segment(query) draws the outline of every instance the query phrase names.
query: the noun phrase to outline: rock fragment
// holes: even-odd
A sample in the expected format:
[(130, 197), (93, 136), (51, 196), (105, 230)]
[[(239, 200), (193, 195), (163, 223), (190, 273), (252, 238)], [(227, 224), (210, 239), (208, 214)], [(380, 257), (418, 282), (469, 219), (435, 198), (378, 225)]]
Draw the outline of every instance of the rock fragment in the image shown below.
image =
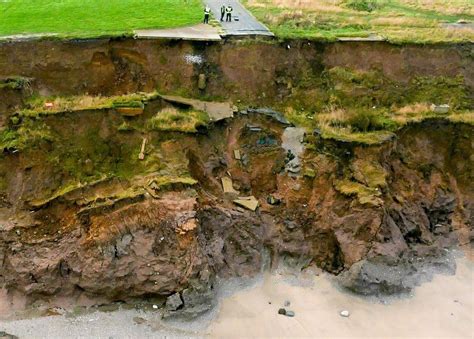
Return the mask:
[(262, 128), (257, 126), (249, 125), (247, 125), (248, 130), (252, 132), (258, 132), (262, 131)]
[(165, 307), (167, 311), (176, 311), (183, 307), (183, 301), (180, 294), (179, 293), (175, 293), (167, 298)]
[(431, 107), (431, 109), (434, 113), (441, 114), (447, 114), (449, 112), (450, 108), (450, 106), (446, 104), (442, 105), (434, 105), (434, 103)]
[(240, 150), (234, 150), (234, 157), (236, 160), (240, 160), (242, 159)]
[(293, 317), (295, 316), (295, 312), (290, 310), (286, 310), (285, 308), (281, 308), (278, 310), (278, 314), (283, 315), (289, 317)]
[(240, 198), (233, 201), (233, 202), (238, 205), (247, 209), (254, 211), (256, 210), (259, 204), (258, 200), (253, 196), (249, 196), (251, 197), (238, 197)]
[[(289, 230), (293, 230), (297, 228), (298, 226), (298, 224), (294, 221), (289, 220), (285, 220), (284, 223), (285, 227)], [(285, 306), (287, 306), (286, 304)]]
[(350, 312), (348, 310), (344, 310), (340, 312), (340, 315), (343, 317), (348, 317), (350, 316)]
[(274, 197), (276, 196), (270, 195), (267, 198), (267, 203), (271, 205), (277, 205), (281, 203), (281, 199)]
[(134, 317), (133, 320), (136, 324), (142, 324), (146, 323), (146, 319), (145, 319), (141, 317)]
[(222, 177), (221, 180), (223, 188), (224, 194), (239, 194), (239, 192), (233, 188), (233, 182), (231, 178), (227, 177)]
[(145, 137), (142, 142), (141, 149), (139, 155), (139, 160), (144, 160), (145, 158), (145, 149), (147, 141), (147, 140)]

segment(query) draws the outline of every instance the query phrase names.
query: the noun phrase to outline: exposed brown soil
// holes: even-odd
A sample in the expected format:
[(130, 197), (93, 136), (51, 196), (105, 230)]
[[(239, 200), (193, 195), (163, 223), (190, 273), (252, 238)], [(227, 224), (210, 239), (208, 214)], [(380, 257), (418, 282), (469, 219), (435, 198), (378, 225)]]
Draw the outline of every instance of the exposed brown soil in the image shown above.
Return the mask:
[[(147, 104), (142, 116), (125, 119), (113, 109), (61, 113), (37, 118), (42, 133), (52, 135), (17, 152), (5, 149), (0, 161), (0, 285), (12, 295), (23, 295), (28, 304), (60, 297), (116, 301), (152, 298), (165, 302), (169, 311), (189, 309), (192, 315), (212, 306), (212, 292), (217, 278), (255, 276), (263, 267), (265, 254), (269, 252), (273, 268), (282, 262), (301, 268), (314, 265), (337, 275), (378, 257), (395, 265), (405, 258), (438, 255), (441, 248), (470, 243), (474, 225), (474, 126), (437, 119), (405, 126), (392, 140), (373, 146), (323, 139), (316, 134), (306, 136), (300, 175), (290, 175), (284, 171), (287, 154), (281, 145), (284, 126), (268, 117), (253, 113), (217, 123), (198, 133), (153, 132), (144, 128), (145, 122), (168, 103), (158, 99)], [(184, 92), (195, 97), (221, 97), (264, 105), (280, 100), (291, 91), (291, 83), (338, 65), (355, 69), (380, 68), (385, 75), (403, 83), (418, 75), (463, 76), (472, 96), (473, 62), (469, 55), (472, 46), (395, 46), (373, 43), (369, 51), (364, 43), (321, 45), (305, 42), (288, 42), (280, 44), (255, 44), (250, 48), (243, 43), (211, 44), (180, 42), (98, 40), (79, 42), (30, 41), (0, 46), (0, 76), (21, 75), (34, 79), (30, 90), (44, 95), (95, 94), (116, 94), (157, 88), (163, 92)], [(260, 205), (255, 213), (234, 205), (235, 195), (222, 193), (221, 177), (229, 176), (240, 196), (256, 196)], [(0, 89), (0, 109), (5, 119), (21, 105), (26, 92)], [(136, 159), (144, 137), (148, 141), (145, 161)], [(383, 292), (399, 291), (387, 282), (372, 282)], [(198, 74), (207, 75), (207, 88), (202, 91), (197, 90)], [(202, 64), (187, 63), (186, 55), (198, 55), (207, 60)], [(118, 130), (124, 121), (135, 126), (126, 132)], [(242, 160), (235, 159), (234, 150), (241, 150)], [(356, 281), (362, 275), (352, 271)]]
[[(40, 162), (44, 150), (36, 150), (37, 158), (25, 159), (22, 154), (7, 156), (9, 185), (1, 213), (3, 223), (0, 231), (1, 265), (0, 283), (9, 291), (26, 295), (29, 301), (46, 300), (52, 296), (96, 296), (112, 301), (129, 301), (135, 298), (168, 295), (185, 290), (196, 291), (211, 289), (216, 277), (251, 276), (261, 271), (264, 249), (270, 250), (273, 266), (281, 260), (302, 267), (313, 264), (333, 273), (339, 273), (361, 260), (381, 255), (398, 258), (410, 249), (416, 251), (468, 243), (474, 220), (473, 160), (464, 156), (473, 152), (472, 126), (433, 120), (405, 127), (394, 141), (371, 147), (309, 139), (316, 147), (304, 154), (303, 166), (315, 170), (316, 177), (291, 177), (283, 172), (285, 154), (280, 145), (283, 126), (266, 117), (252, 116), (239, 117), (210, 129), (206, 135), (189, 136), (176, 134), (166, 147), (169, 154), (181, 153), (189, 159), (189, 172), (199, 182), (195, 189), (177, 187), (154, 196), (144, 193), (119, 200), (111, 198), (144, 180), (139, 178), (121, 181), (111, 180), (88, 186), (35, 208), (31, 208), (31, 197), (50, 190), (55, 171)], [(347, 196), (338, 192), (337, 183), (347, 178), (361, 185), (370, 185), (364, 167), (367, 163), (381, 167), (386, 184), (379, 184), (375, 199), (365, 202), (356, 195)], [(222, 192), (219, 178), (230, 174), (241, 195), (255, 195), (262, 205), (256, 213), (235, 206)], [(86, 112), (73, 114), (59, 122), (51, 117), (49, 125), (65, 134), (72, 133), (77, 119), (88, 119), (88, 129), (95, 125)], [(233, 149), (239, 149), (249, 159), (246, 165), (234, 159)], [(110, 204), (94, 207), (91, 197), (100, 196), (111, 200)], [(102, 116), (97, 123), (107, 130), (114, 116)], [(279, 205), (268, 205), (267, 198), (270, 194), (283, 199)], [(277, 144), (260, 144), (259, 139), (273, 136)], [(262, 127), (260, 132), (249, 132), (247, 124)], [(132, 134), (127, 137), (128, 142), (140, 137)], [(158, 136), (149, 134), (150, 141)]]
[[(472, 45), (397, 46), (386, 43), (342, 43), (324, 44), (302, 41), (288, 41), (280, 43), (237, 42), (215, 43), (149, 40), (129, 40), (57, 41), (33, 41), (0, 44), (0, 76), (24, 75), (34, 79), (33, 89), (43, 95), (97, 94), (108, 95), (142, 91), (151, 91), (157, 88), (164, 93), (187, 93), (193, 97), (205, 96), (222, 97), (233, 101), (244, 100), (259, 106), (275, 102), (275, 98), (281, 99), (291, 91), (291, 84), (297, 84), (309, 76), (320, 74), (324, 69), (340, 66), (355, 70), (366, 70), (377, 69), (394, 80), (406, 82), (417, 76), (442, 76), (451, 77), (462, 75), (470, 89), (474, 87), (474, 62), (472, 58)], [(197, 90), (198, 76), (206, 73), (208, 85), (204, 91)]]

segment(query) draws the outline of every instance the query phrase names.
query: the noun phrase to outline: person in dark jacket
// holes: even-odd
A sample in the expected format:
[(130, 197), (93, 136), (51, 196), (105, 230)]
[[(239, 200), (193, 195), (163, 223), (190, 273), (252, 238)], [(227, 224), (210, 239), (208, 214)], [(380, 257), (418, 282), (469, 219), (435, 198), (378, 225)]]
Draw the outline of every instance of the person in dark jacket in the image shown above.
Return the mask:
[(222, 5), (220, 11), (221, 9), (221, 16), (220, 21), (223, 22), (224, 20), (225, 15), (226, 11), (226, 6), (224, 5)]
[(233, 10), (232, 6), (227, 6), (225, 11), (226, 13), (226, 22), (231, 22), (232, 20), (232, 14)]

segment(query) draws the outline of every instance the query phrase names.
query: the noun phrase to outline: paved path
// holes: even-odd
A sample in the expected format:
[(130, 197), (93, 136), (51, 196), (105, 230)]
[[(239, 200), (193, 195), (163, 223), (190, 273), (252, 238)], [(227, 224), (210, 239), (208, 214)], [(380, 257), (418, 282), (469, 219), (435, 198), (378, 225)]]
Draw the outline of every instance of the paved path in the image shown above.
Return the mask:
[(134, 33), (137, 38), (146, 39), (153, 39), (157, 38), (172, 39), (195, 40), (204, 41), (216, 41), (221, 40), (220, 29), (209, 25), (200, 24), (195, 26), (186, 27), (170, 29), (160, 29), (136, 30)]
[(222, 5), (229, 5), (233, 7), (233, 17), (239, 21), (235, 20), (231, 22), (221, 22), (223, 28), (226, 36), (245, 35), (258, 35), (273, 36), (273, 34), (251, 14), (244, 7), (238, 0), (204, 0), (205, 4), (209, 5), (216, 19), (220, 21), (220, 9)]
[(230, 102), (211, 102), (196, 100), (198, 99), (185, 98), (177, 96), (160, 96), (164, 100), (172, 103), (190, 106), (197, 110), (203, 111), (208, 113), (210, 120), (214, 122), (222, 120), (233, 117), (233, 108)]

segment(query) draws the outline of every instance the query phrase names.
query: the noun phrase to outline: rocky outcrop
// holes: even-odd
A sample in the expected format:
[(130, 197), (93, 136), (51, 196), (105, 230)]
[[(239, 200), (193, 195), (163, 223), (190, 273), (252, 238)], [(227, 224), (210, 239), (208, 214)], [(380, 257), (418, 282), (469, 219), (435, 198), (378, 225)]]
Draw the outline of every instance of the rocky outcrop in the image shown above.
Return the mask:
[(433, 247), (419, 248), (414, 250), (404, 251), (401, 257), (397, 257), (386, 255), (382, 255), (365, 259), (355, 264), (348, 270), (343, 273), (338, 279), (341, 285), (356, 293), (364, 295), (375, 295), (379, 296), (406, 293), (410, 293), (417, 286), (424, 282), (431, 280), (435, 274), (454, 274), (456, 271), (456, 264), (454, 255), (447, 250), (434, 246)]

